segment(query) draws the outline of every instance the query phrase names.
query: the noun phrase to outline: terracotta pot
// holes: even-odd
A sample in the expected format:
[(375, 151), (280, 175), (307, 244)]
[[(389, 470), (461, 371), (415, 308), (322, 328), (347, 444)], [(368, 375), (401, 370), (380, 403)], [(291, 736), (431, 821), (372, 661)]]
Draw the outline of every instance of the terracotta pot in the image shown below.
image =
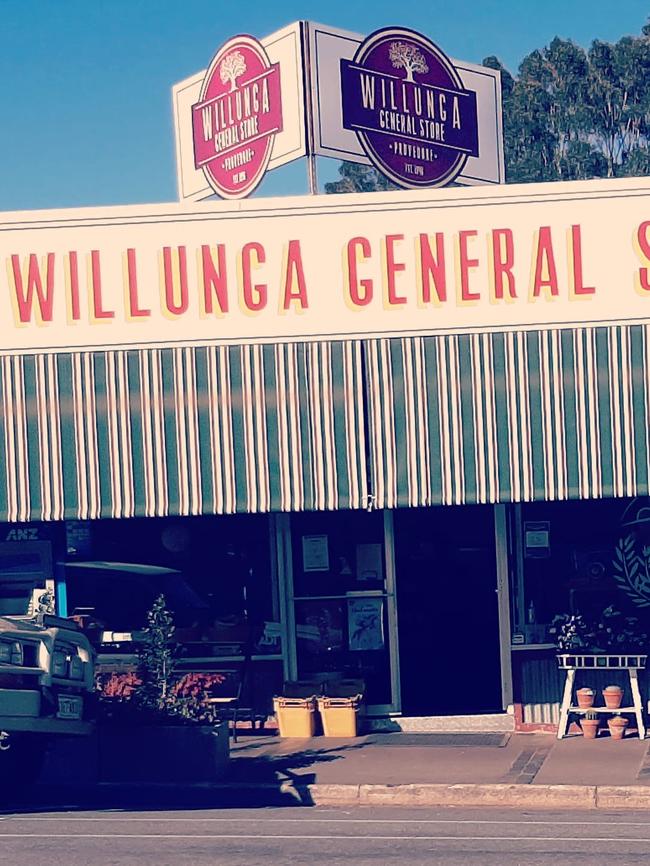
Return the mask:
[(620, 740), (624, 738), (626, 729), (629, 723), (629, 719), (622, 717), (616, 717), (608, 720), (608, 725), (610, 733), (612, 739)]
[(599, 719), (581, 719), (580, 724), (583, 732), (583, 736), (588, 739), (595, 739), (597, 736), (600, 722)]
[(576, 691), (578, 707), (585, 709), (590, 708), (593, 706), (595, 695), (593, 689), (583, 688)]
[(621, 706), (623, 695), (623, 689), (611, 690), (604, 689), (602, 693), (605, 701), (606, 708), (611, 709), (617, 709)]

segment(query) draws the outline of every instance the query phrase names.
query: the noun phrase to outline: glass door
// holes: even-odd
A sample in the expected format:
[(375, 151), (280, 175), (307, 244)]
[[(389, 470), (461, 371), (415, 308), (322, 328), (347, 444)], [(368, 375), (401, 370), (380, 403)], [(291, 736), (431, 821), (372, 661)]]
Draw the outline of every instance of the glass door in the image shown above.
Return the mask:
[(373, 714), (383, 714), (399, 710), (399, 696), (395, 633), (396, 623), (392, 560), (392, 534), (386, 545), (387, 529), (391, 528), (390, 516), (380, 512), (355, 511), (300, 513), (291, 515), (286, 557), (290, 648), (288, 671), (290, 678), (332, 681), (343, 678), (361, 678), (365, 683), (367, 708)]

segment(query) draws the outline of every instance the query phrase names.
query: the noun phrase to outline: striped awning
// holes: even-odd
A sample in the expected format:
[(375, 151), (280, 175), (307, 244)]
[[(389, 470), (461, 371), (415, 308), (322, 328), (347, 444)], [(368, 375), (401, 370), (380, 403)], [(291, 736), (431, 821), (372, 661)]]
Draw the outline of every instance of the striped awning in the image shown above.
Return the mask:
[(367, 369), (369, 408), (370, 485), (378, 507), (384, 507), (636, 496), (650, 493), (650, 328), (644, 325), (378, 340), (367, 343)]
[(364, 507), (367, 491), (361, 343), (353, 342), (249, 346), (177, 348), (11, 357), (0, 358), (0, 521), (18, 521), (253, 512)]

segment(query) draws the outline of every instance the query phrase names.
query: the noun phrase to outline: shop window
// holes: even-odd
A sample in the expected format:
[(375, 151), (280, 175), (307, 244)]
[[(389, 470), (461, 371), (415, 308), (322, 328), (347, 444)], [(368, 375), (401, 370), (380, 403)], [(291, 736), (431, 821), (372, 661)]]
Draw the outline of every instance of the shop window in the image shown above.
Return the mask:
[(193, 647), (196, 655), (208, 655), (228, 649), (232, 655), (242, 654), (250, 643), (254, 653), (281, 653), (278, 598), (271, 567), (268, 517), (264, 515), (237, 516), (99, 521), (91, 525), (91, 539), (83, 538), (83, 559), (78, 556), (79, 544), (73, 547), (65, 564), (69, 612), (94, 625), (104, 635), (104, 643), (118, 643), (145, 625), (147, 612), (158, 595), (163, 593), (174, 616), (178, 642)]
[[(596, 622), (610, 605), (624, 616), (638, 618), (640, 629), (650, 632), (650, 580), (647, 576), (650, 571), (650, 506), (646, 500), (610, 499), (547, 503), (530, 503), (514, 507), (512, 525), (516, 568), (511, 599), (514, 640), (515, 644), (552, 642), (556, 639), (551, 625), (556, 615), (580, 614), (589, 622)], [(629, 558), (633, 579), (626, 577), (625, 555)]]

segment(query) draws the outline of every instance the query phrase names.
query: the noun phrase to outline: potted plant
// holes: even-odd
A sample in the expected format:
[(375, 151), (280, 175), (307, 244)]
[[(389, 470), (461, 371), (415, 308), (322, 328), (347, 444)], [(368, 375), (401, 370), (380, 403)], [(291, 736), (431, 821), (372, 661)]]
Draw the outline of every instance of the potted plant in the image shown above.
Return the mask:
[(623, 689), (617, 685), (608, 685), (602, 692), (605, 702), (606, 709), (617, 709), (621, 706), (623, 694)]
[(629, 723), (629, 719), (616, 712), (608, 720), (608, 724), (610, 735), (612, 739), (620, 740), (624, 738), (626, 729)]
[(648, 636), (642, 629), (637, 617), (627, 616), (610, 604), (593, 620), (586, 620), (581, 614), (557, 614), (550, 625), (550, 633), (555, 635), (557, 646), (561, 653), (579, 652), (584, 653), (637, 653), (645, 650), (648, 642)]
[(181, 675), (175, 671), (175, 651), (173, 619), (161, 594), (149, 611), (141, 645), (137, 672), (114, 674), (100, 684), (98, 720), (100, 763), (100, 779), (104, 781), (184, 782), (207, 782), (217, 780), (225, 774), (229, 755), (229, 735), (227, 722), (221, 721), (216, 707), (205, 700), (212, 690), (218, 687), (223, 678), (221, 674), (201, 673), (188, 673)]
[(553, 619), (549, 631), (550, 635), (555, 635), (556, 641), (559, 651), (565, 653), (585, 648), (584, 636), (587, 631), (587, 625), (580, 614), (558, 614)]
[(587, 739), (594, 739), (597, 737), (600, 721), (598, 712), (594, 711), (588, 711), (581, 717), (580, 724), (583, 732), (583, 736)]
[(584, 687), (577, 690), (576, 695), (577, 697), (578, 707), (582, 709), (587, 709), (592, 707), (595, 699), (595, 691), (590, 688)]

